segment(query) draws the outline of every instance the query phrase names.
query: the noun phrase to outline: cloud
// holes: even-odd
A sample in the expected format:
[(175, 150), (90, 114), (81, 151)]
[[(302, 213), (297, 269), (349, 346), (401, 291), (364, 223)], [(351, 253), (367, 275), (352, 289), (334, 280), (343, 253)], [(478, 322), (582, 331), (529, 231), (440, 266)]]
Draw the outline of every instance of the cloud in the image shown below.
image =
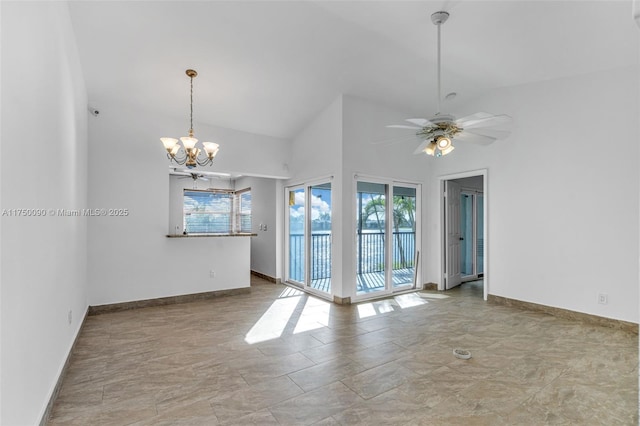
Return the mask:
[[(311, 200), (311, 216), (312, 220), (318, 219), (322, 213), (331, 213), (331, 208), (329, 204), (320, 197), (312, 195)], [(303, 192), (296, 192), (294, 200), (295, 202), (295, 206), (291, 206), (289, 211), (290, 217), (294, 218), (301, 217), (305, 214), (305, 197)]]

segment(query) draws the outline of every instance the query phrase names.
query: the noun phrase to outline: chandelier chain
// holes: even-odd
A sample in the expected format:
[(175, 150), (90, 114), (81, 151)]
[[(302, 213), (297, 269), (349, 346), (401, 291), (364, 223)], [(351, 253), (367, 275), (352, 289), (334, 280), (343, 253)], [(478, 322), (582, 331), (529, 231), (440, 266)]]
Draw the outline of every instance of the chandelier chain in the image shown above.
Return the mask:
[(190, 131), (193, 132), (193, 76), (190, 76)]

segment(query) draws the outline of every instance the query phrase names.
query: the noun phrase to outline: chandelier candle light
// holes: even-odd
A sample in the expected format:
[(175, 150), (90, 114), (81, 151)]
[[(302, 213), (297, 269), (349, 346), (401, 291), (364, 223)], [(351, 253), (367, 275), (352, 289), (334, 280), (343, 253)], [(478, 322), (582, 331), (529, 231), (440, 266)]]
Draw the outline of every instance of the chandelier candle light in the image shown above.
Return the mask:
[[(202, 142), (205, 155), (200, 155), (203, 151), (195, 146), (199, 141), (194, 137), (193, 124), (193, 78), (197, 76), (197, 72), (191, 69), (187, 69), (186, 74), (190, 79), (190, 127), (188, 135), (180, 138), (182, 145), (174, 138), (165, 137), (160, 138), (167, 152), (167, 156), (170, 161), (175, 162), (180, 165), (186, 165), (187, 168), (191, 169), (197, 166), (202, 166), (211, 165), (215, 156), (219, 150), (219, 144), (211, 142)], [(179, 155), (182, 150), (183, 154)]]

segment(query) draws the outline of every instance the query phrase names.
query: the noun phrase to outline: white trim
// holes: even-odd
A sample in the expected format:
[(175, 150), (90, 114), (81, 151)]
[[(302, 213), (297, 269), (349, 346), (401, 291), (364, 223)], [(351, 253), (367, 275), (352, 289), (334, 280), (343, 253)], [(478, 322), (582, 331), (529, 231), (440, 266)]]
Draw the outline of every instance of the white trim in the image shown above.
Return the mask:
[(294, 187), (305, 186), (310, 186), (322, 183), (332, 182), (334, 178), (334, 175), (326, 175), (324, 176), (315, 178), (307, 180), (287, 182), (284, 186), (285, 189)]
[(398, 183), (401, 184), (422, 185), (423, 181), (414, 181), (406, 179), (389, 177), (378, 176), (356, 173), (353, 174), (353, 180), (366, 179), (373, 183), (383, 183), (388, 184), (390, 181), (394, 184)]
[(488, 266), (489, 253), (488, 228), (488, 219), (489, 213), (488, 209), (489, 203), (489, 191), (488, 168), (438, 176), (439, 194), (438, 199), (438, 203), (440, 214), (440, 228), (439, 273), (441, 281), (438, 285), (438, 290), (445, 290), (444, 281), (444, 265), (445, 257), (443, 254), (445, 239), (444, 234), (446, 230), (444, 226), (444, 183), (445, 181), (477, 176), (483, 176), (483, 194), (484, 200), (483, 207), (484, 211), (483, 220), (483, 228), (484, 250), (483, 265), (484, 283), (483, 288), (484, 292), (483, 297), (486, 302), (489, 292), (489, 282), (490, 276)]

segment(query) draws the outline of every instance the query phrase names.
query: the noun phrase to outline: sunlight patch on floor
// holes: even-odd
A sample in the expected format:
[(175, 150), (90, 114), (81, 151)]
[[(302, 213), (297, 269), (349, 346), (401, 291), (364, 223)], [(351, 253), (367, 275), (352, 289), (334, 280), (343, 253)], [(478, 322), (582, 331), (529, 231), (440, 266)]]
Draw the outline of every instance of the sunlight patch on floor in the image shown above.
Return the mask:
[(402, 309), (404, 309), (429, 303), (415, 293), (408, 293), (400, 295), (394, 297), (395, 300)]
[(421, 292), (419, 293), (418, 293), (421, 298), (432, 299), (446, 299), (450, 297), (450, 296), (443, 294), (427, 293)]
[(261, 342), (277, 338), (281, 336), (292, 315), (299, 303), (303, 293), (295, 289), (287, 288), (281, 294), (272, 304), (245, 336), (245, 341), (250, 344)]
[(295, 328), (292, 334), (295, 334), (313, 330), (328, 326), (331, 307), (330, 303), (313, 297), (309, 297), (306, 302), (302, 312), (298, 320)]
[[(357, 304), (358, 315), (360, 319), (370, 317), (395, 311), (428, 304), (429, 302), (422, 293), (413, 292), (395, 296), (392, 298)], [(444, 296), (442, 297), (434, 297), (437, 298), (446, 298), (449, 296)]]

